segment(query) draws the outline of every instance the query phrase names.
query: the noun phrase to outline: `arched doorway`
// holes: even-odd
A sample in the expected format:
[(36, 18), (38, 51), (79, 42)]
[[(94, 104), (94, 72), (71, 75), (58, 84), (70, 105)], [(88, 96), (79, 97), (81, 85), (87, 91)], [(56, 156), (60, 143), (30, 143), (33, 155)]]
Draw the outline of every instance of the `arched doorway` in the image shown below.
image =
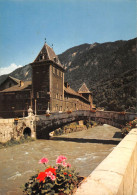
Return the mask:
[(23, 135), (26, 136), (31, 136), (31, 129), (28, 127), (26, 127), (23, 132)]

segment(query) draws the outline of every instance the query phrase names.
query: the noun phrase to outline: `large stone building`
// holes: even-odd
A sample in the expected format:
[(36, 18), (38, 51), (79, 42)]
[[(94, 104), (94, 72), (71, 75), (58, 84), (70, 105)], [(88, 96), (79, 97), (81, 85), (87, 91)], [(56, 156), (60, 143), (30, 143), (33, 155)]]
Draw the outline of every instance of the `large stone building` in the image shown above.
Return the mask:
[(31, 63), (32, 69), (32, 81), (24, 81), (14, 78), (10, 76), (0, 85), (0, 118), (21, 117), (27, 115), (27, 111), (30, 106), (36, 114), (45, 114), (48, 108), (51, 112), (59, 112), (79, 110), (87, 110), (92, 109), (92, 95), (85, 83), (81, 87), (78, 92), (71, 89), (68, 83), (64, 83), (64, 73), (65, 69), (61, 64), (58, 58), (54, 52), (52, 48), (51, 48), (45, 43), (43, 47), (33, 63)]

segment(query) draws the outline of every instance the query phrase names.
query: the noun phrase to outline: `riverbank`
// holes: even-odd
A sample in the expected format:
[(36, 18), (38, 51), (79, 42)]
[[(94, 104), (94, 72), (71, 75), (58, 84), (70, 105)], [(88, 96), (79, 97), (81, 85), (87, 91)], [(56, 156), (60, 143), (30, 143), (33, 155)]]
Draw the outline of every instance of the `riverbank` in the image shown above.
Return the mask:
[(58, 129), (53, 132), (50, 133), (51, 136), (57, 136), (70, 133), (77, 132), (81, 131), (86, 130), (89, 128), (92, 128), (98, 125), (95, 121), (87, 121), (89, 120), (86, 121), (74, 122), (64, 126)]
[(29, 136), (26, 137), (25, 136), (21, 137), (19, 140), (13, 139), (12, 139), (4, 143), (1, 143), (0, 141), (0, 149), (10, 147), (21, 144), (31, 142), (37, 140), (33, 138), (32, 138)]

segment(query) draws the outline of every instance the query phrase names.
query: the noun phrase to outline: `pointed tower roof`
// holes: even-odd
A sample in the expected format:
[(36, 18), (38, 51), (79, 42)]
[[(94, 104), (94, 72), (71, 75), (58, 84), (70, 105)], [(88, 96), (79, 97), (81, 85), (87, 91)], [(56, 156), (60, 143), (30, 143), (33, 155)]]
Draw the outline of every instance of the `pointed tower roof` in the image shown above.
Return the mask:
[(85, 83), (84, 82), (78, 91), (78, 93), (91, 93), (87, 87)]
[(55, 53), (51, 47), (50, 47), (45, 43), (43, 47), (34, 61), (34, 62), (43, 61), (50, 60), (57, 64), (61, 67), (63, 68), (63, 67), (60, 62), (58, 57)]

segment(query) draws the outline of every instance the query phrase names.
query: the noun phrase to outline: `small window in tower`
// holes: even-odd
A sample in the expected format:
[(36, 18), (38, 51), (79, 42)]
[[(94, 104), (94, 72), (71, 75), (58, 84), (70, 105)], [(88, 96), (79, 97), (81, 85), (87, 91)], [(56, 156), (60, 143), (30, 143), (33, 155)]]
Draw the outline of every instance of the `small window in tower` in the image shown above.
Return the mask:
[(53, 67), (53, 72), (55, 75), (55, 67)]
[(54, 56), (54, 61), (57, 62), (56, 56), (55, 58)]
[(40, 55), (39, 58), (39, 60), (42, 60), (42, 55)]

